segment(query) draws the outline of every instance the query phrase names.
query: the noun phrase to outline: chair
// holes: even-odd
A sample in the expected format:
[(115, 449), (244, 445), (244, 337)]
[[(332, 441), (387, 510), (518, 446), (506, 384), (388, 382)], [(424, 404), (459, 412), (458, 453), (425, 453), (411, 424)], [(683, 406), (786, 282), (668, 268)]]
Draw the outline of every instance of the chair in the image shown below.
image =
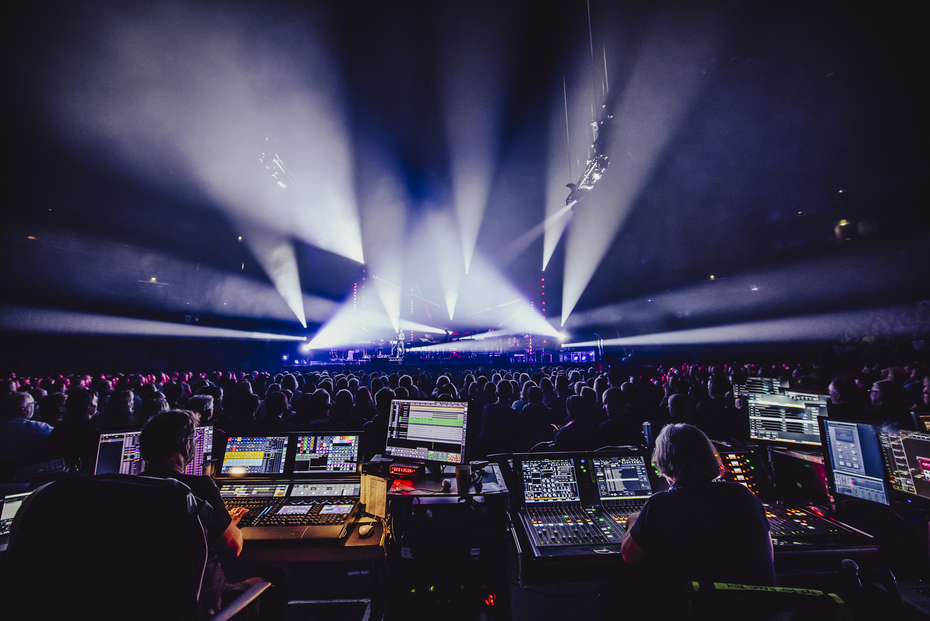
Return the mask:
[[(99, 477), (62, 479), (41, 487), (27, 499), (15, 517), (6, 558), (0, 571), (0, 595), (6, 619), (113, 619), (199, 621), (205, 618), (197, 602), (208, 554), (205, 527), (213, 508), (195, 498), (186, 486), (174, 480), (120, 475), (104, 475)], [(212, 619), (226, 621), (271, 585), (262, 582), (247, 591)]]

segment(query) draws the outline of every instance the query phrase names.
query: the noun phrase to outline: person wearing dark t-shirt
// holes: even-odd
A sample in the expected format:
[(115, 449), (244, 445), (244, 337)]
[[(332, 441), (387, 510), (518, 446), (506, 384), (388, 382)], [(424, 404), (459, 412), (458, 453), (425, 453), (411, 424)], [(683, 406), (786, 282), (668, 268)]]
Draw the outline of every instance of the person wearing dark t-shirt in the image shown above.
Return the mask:
[(146, 467), (141, 476), (175, 479), (188, 486), (195, 497), (210, 504), (213, 510), (210, 522), (206, 526), (211, 555), (205, 571), (200, 600), (202, 608), (210, 614), (221, 609), (223, 596), (234, 596), (240, 588), (236, 585), (227, 585), (219, 557), (237, 557), (243, 549), (243, 536), (237, 525), (247, 510), (239, 507), (228, 512), (213, 478), (206, 476), (191, 476), (183, 473), (185, 467), (193, 455), (194, 435), (197, 419), (193, 413), (183, 410), (170, 410), (154, 416), (143, 428), (140, 438), (140, 451)]
[(689, 424), (681, 423), (664, 426), (657, 439), (653, 460), (660, 474), (668, 480), (671, 487), (652, 496), (639, 513), (630, 516), (621, 549), (625, 563), (636, 563), (649, 559), (657, 564), (661, 572), (684, 592), (683, 583), (689, 581), (709, 581), (772, 586), (776, 585), (773, 551), (768, 522), (760, 501), (746, 488), (738, 484), (715, 481), (721, 470), (721, 464), (712, 444), (703, 432)]

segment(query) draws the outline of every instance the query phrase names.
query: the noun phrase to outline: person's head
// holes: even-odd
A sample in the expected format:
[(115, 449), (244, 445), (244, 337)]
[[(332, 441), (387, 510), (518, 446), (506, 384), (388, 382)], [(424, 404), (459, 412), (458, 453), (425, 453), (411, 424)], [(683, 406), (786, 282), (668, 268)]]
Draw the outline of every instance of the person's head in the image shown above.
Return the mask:
[(289, 407), (289, 403), (286, 394), (281, 391), (270, 393), (265, 401), (266, 416), (278, 418), (288, 411)]
[(882, 380), (873, 383), (870, 393), (871, 400), (874, 407), (880, 410), (883, 410), (896, 405), (901, 391), (898, 384), (891, 380)]
[(673, 484), (680, 483), (686, 484), (708, 482), (719, 477), (722, 467), (719, 457), (707, 436), (698, 428), (686, 423), (677, 423), (664, 426), (657, 437), (652, 460), (660, 474)]
[(64, 406), (66, 398), (65, 394), (60, 393), (51, 393), (42, 399), (40, 405), (40, 414), (44, 422), (55, 424), (60, 421), (64, 411)]
[(205, 394), (194, 395), (188, 402), (188, 409), (199, 414), (200, 416), (200, 420), (205, 423), (213, 418), (214, 406), (214, 399), (212, 396)]
[(542, 404), (544, 400), (544, 394), (541, 388), (535, 385), (528, 388), (526, 392), (526, 395), (528, 403), (537, 404)]
[(688, 400), (688, 397), (682, 394), (672, 394), (668, 401), (668, 407), (672, 420), (679, 422), (688, 422), (693, 420), (693, 416), (692, 409)]
[(4, 418), (21, 418), (28, 419), (32, 418), (35, 407), (35, 400), (32, 395), (26, 392), (12, 392), (5, 397), (3, 401), (3, 406), (0, 412)]
[(331, 407), (331, 398), (329, 393), (323, 388), (318, 388), (311, 394), (310, 407), (315, 416), (327, 416)]
[(512, 385), (506, 381), (501, 381), (497, 386), (497, 391), (498, 397), (500, 402), (508, 405), (511, 399), (513, 391)]
[(830, 384), (828, 388), (832, 404), (852, 403), (856, 402), (859, 389), (854, 380), (844, 376), (835, 378)]
[(394, 392), (389, 388), (381, 388), (375, 395), (375, 401), (376, 407), (380, 415), (387, 416), (390, 414), (391, 403), (395, 396)]
[(164, 465), (177, 455), (181, 455), (184, 465), (188, 461), (192, 452), (192, 445), (195, 431), (198, 421), (196, 414), (187, 410), (170, 410), (156, 415), (143, 426), (140, 437), (140, 454), (148, 466), (155, 466)]
[(96, 391), (85, 388), (78, 387), (69, 390), (65, 406), (65, 418), (72, 421), (92, 418), (97, 413), (98, 397)]
[(608, 416), (612, 418), (620, 414), (625, 410), (626, 402), (626, 398), (622, 390), (618, 387), (611, 387), (604, 391), (602, 397), (604, 409)]
[(587, 415), (587, 405), (585, 401), (581, 396), (573, 395), (566, 400), (566, 408), (569, 420), (576, 421), (580, 421), (586, 419)]
[(119, 390), (112, 394), (109, 399), (106, 406), (107, 414), (114, 417), (122, 417), (127, 418), (132, 415), (134, 408), (134, 393), (130, 390)]

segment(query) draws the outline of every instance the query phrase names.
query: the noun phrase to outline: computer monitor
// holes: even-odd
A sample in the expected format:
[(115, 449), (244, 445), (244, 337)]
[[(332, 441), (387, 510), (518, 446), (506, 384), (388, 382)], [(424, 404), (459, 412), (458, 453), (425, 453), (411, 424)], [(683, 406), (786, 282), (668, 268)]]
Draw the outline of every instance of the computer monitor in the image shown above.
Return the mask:
[(221, 469), (221, 475), (245, 476), (252, 475), (280, 475), (284, 473), (285, 458), (287, 449), (288, 436), (231, 436), (227, 438), (226, 449)]
[(651, 466), (643, 455), (633, 455), (592, 459), (600, 500), (639, 499), (647, 499), (652, 496), (653, 490), (648, 471)]
[(930, 500), (930, 432), (922, 431), (900, 430), (884, 428), (879, 433), (883, 456), (888, 474), (888, 480), (893, 490), (914, 497)]
[(354, 473), (357, 469), (360, 441), (360, 436), (356, 434), (333, 435), (329, 434), (297, 436), (296, 451), (293, 471), (295, 475), (306, 473), (310, 474), (327, 473)]
[(135, 475), (139, 474), (146, 468), (140, 452), (140, 430), (126, 430), (123, 431), (102, 432), (99, 437), (97, 455), (94, 471), (94, 475), (107, 474), (120, 474)]
[(388, 426), (385, 455), (398, 459), (422, 462), (457, 463), (465, 463), (468, 409), (469, 405), (467, 401), (446, 401), (423, 399), (396, 399), (392, 401)]
[(916, 430), (930, 432), (930, 413), (912, 411), (910, 414)]
[(11, 494), (4, 497), (0, 511), (0, 536), (9, 535), (11, 531), (13, 519), (23, 503), (32, 493), (32, 490), (27, 492)]
[(192, 447), (193, 454), (185, 468), (184, 473), (192, 476), (200, 476), (205, 474), (205, 466), (212, 460), (213, 442), (213, 425), (199, 426), (195, 428), (195, 434)]
[(779, 378), (749, 377), (743, 383), (734, 385), (734, 393), (738, 395), (745, 396), (752, 394), (781, 394), (789, 385), (788, 380)]
[(580, 501), (579, 488), (574, 469), (573, 460), (565, 458), (554, 458), (550, 459), (524, 459), (521, 464), (523, 482), (524, 502), (529, 503), (539, 503)]
[(750, 439), (759, 441), (798, 445), (821, 446), (821, 439), (818, 427), (818, 419), (827, 415), (827, 396), (810, 395), (805, 393), (785, 394), (774, 394), (752, 393), (747, 395), (750, 424)]
[(824, 446), (824, 460), (829, 488), (833, 494), (888, 505), (889, 497), (882, 465), (882, 456), (878, 436), (878, 428), (873, 425), (823, 418), (819, 420)]

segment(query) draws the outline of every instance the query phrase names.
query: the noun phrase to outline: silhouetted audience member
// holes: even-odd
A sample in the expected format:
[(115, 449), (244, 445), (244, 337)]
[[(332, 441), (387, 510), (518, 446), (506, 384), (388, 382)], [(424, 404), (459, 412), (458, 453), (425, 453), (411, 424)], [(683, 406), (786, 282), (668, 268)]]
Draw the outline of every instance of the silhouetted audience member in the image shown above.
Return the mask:
[(374, 418), (377, 413), (377, 411), (374, 405), (371, 392), (367, 387), (360, 386), (355, 393), (355, 400), (352, 411), (353, 415), (367, 422)]
[(480, 443), (486, 455), (511, 451), (516, 442), (518, 414), (509, 405), (512, 394), (512, 388), (509, 382), (503, 380), (495, 387), (494, 383), (489, 382), (486, 388), (486, 394), (493, 389), (498, 400), (485, 406), (481, 418)]
[(598, 426), (598, 434), (604, 446), (622, 446), (626, 445), (645, 446), (645, 440), (642, 433), (642, 426), (635, 415), (631, 412), (625, 396), (622, 390), (616, 387), (606, 389), (603, 396), (604, 408), (608, 418)]
[(554, 451), (579, 451), (594, 450), (601, 445), (598, 435), (598, 429), (589, 421), (587, 405), (581, 396), (569, 396), (565, 402), (568, 413), (568, 422), (555, 434)]
[(265, 415), (246, 430), (250, 435), (261, 436), (280, 434), (295, 430), (295, 426), (292, 423), (285, 420), (285, 414), (289, 411), (289, 407), (286, 395), (282, 392), (273, 392), (266, 398), (265, 405)]
[(96, 458), (96, 452), (100, 429), (94, 419), (97, 412), (98, 400), (97, 392), (86, 388), (76, 387), (70, 389), (65, 404), (65, 411), (61, 423), (55, 427), (49, 438), (48, 452), (52, 458), (63, 458), (68, 466), (74, 468), (80, 467), (83, 474), (93, 474)]
[(0, 407), (0, 463), (9, 467), (40, 461), (53, 428), (45, 422), (32, 420), (36, 401), (30, 393), (14, 392), (5, 396)]
[(672, 394), (668, 400), (668, 410), (672, 422), (694, 424), (694, 414), (687, 396), (680, 394)]
[(389, 388), (382, 388), (375, 395), (376, 416), (363, 427), (364, 434), (363, 441), (365, 448), (365, 459), (370, 460), (373, 456), (384, 452), (390, 417), (391, 402), (394, 398), (394, 392)]
[(871, 402), (875, 412), (876, 420), (884, 424), (895, 425), (903, 429), (911, 429), (915, 426), (905, 406), (901, 401), (901, 386), (893, 380), (887, 379), (878, 381), (873, 383), (870, 393)]
[(57, 392), (49, 394), (43, 398), (40, 404), (39, 417), (40, 419), (53, 427), (59, 423), (64, 413), (64, 406), (67, 395)]
[(353, 413), (354, 404), (351, 392), (347, 388), (337, 391), (333, 401), (333, 406), (330, 412), (330, 417), (335, 421), (345, 425), (347, 429), (360, 431), (367, 421), (356, 416)]
[(104, 430), (123, 429), (127, 429), (133, 427), (134, 393), (130, 390), (121, 390), (113, 393), (110, 397), (103, 411), (99, 416), (98, 421), (100, 428)]

